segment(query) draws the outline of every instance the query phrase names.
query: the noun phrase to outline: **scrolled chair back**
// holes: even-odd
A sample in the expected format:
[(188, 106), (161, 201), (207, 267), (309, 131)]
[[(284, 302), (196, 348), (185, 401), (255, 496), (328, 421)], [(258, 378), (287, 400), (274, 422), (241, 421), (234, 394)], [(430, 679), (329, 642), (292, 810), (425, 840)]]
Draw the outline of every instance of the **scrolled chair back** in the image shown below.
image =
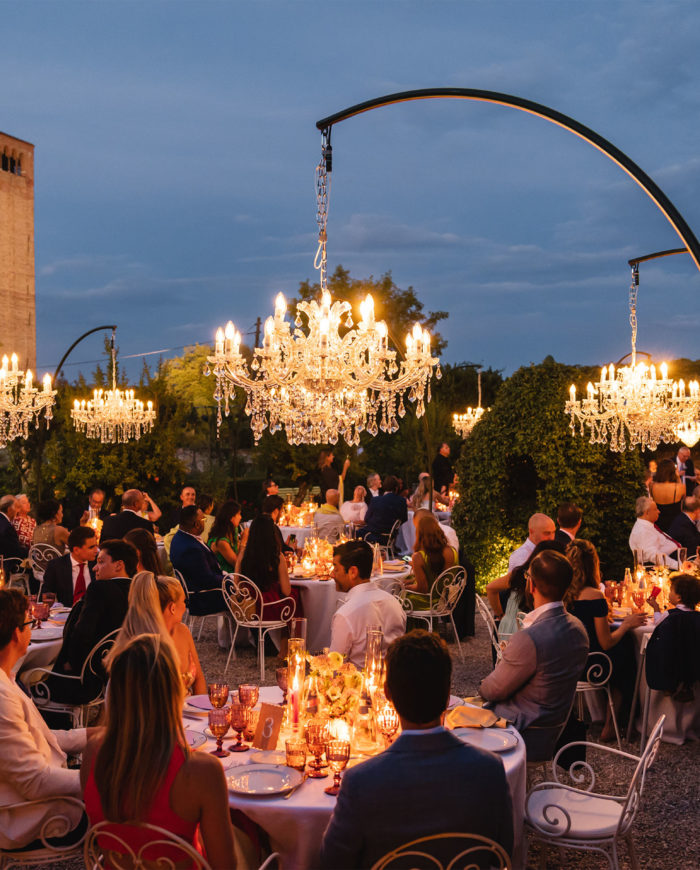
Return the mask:
[(603, 652), (594, 651), (588, 654), (585, 668), (581, 678), (584, 681), (595, 687), (603, 687), (611, 677), (613, 668), (610, 658)]
[(183, 839), (163, 828), (147, 823), (116, 824), (108, 821), (102, 821), (93, 826), (88, 832), (84, 846), (84, 865), (92, 870), (112, 870), (179, 870), (183, 868), (198, 870), (211, 870), (210, 865), (202, 855)]
[(34, 574), (43, 577), (46, 567), (50, 561), (61, 556), (61, 551), (49, 543), (35, 543), (29, 548), (28, 559)]
[(253, 581), (241, 574), (235, 573), (229, 573), (224, 575), (222, 586), (223, 595), (228, 607), (236, 622), (248, 624), (258, 624), (262, 619), (262, 611), (263, 603), (261, 591)]
[(449, 613), (454, 609), (461, 595), (466, 583), (466, 572), (463, 567), (455, 565), (442, 572), (432, 585), (430, 594), (431, 598), (430, 608), (437, 613)]
[(371, 870), (389, 870), (410, 867), (414, 870), (477, 870), (477, 868), (488, 867), (494, 870), (510, 870), (512, 863), (507, 853), (500, 844), (484, 836), (464, 833), (444, 833), (416, 839), (396, 848), (385, 855), (372, 866)]

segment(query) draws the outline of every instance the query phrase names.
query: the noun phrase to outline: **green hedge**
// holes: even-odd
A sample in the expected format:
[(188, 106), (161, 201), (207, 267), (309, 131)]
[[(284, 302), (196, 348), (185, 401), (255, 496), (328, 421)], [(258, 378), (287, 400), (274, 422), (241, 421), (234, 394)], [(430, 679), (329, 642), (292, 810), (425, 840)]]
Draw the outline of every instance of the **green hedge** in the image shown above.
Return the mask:
[(479, 588), (507, 570), (508, 555), (526, 538), (528, 517), (539, 510), (555, 519), (558, 505), (565, 501), (574, 501), (585, 511), (580, 536), (592, 540), (599, 552), (604, 576), (619, 580), (632, 559), (627, 540), (634, 521), (634, 502), (644, 492), (642, 459), (638, 451), (614, 453), (603, 447), (591, 445), (586, 438), (572, 435), (564, 408), (571, 382), (576, 383), (578, 396), (585, 393), (586, 382), (598, 378), (599, 369), (559, 365), (550, 356), (541, 364), (521, 368), (503, 384), (491, 409), (466, 440), (456, 467), (461, 495), (452, 519), (469, 557), (476, 567)]

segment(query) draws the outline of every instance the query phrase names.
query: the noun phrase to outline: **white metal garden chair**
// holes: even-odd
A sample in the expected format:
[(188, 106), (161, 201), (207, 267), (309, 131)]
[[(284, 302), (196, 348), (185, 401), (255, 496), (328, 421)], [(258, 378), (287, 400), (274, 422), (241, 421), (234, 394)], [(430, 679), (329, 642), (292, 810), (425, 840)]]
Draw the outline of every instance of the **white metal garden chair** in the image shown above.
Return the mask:
[(457, 870), (457, 868), (474, 868), (487, 866), (493, 870), (509, 870), (512, 866), (509, 856), (499, 844), (485, 836), (463, 833), (442, 833), (413, 840), (385, 854), (370, 870), (389, 870), (410, 867), (419, 870)]
[(576, 694), (578, 718), (583, 721), (584, 716), (583, 703), (585, 695), (602, 691), (606, 694), (608, 707), (610, 712), (617, 740), (618, 749), (621, 749), (621, 740), (609, 681), (612, 675), (613, 667), (611, 660), (604, 652), (595, 652), (589, 653), (584, 671), (583, 679), (578, 680), (576, 687)]
[(485, 623), (496, 657), (496, 664), (502, 659), (503, 650), (506, 645), (506, 641), (500, 641), (498, 635), (498, 629), (492, 612), (488, 605), (478, 593), (475, 597), (476, 604), (476, 608)]
[[(432, 633), (433, 629), (433, 620), (445, 618), (451, 622), (460, 657), (463, 657), (461, 644), (454, 620), (453, 611), (463, 592), (466, 582), (466, 570), (458, 564), (445, 570), (436, 578), (427, 594), (423, 594), (405, 590), (401, 594), (401, 602), (407, 616), (427, 622)], [(417, 608), (410, 596), (420, 596), (425, 602), (425, 608)]]
[[(2, 813), (21, 812), (33, 807), (39, 810), (44, 806), (46, 815), (41, 824), (36, 847), (31, 849), (15, 850), (0, 850), (0, 870), (9, 870), (14, 867), (45, 865), (59, 867), (70, 858), (77, 859), (82, 852), (82, 845), (85, 838), (85, 834), (70, 845), (58, 845), (50, 841), (64, 837), (76, 826), (84, 810), (83, 802), (77, 798), (68, 796), (60, 797), (53, 796), (45, 798), (3, 806)], [(71, 807), (73, 812), (69, 814)]]
[[(210, 864), (193, 846), (178, 836), (163, 828), (147, 823), (117, 824), (103, 820), (90, 829), (85, 840), (83, 853), (85, 866), (89, 870), (111, 870), (111, 868), (129, 868), (129, 870), (151, 870), (155, 867), (169, 868), (186, 867), (196, 870), (211, 870)], [(139, 842), (147, 835), (147, 840), (137, 847), (130, 844), (129, 831), (132, 835), (137, 835)]]
[(38, 543), (33, 545), (29, 548), (28, 557), (29, 564), (36, 579), (41, 582), (42, 581), (47, 564), (55, 558), (59, 558), (62, 554), (56, 547), (46, 543)]

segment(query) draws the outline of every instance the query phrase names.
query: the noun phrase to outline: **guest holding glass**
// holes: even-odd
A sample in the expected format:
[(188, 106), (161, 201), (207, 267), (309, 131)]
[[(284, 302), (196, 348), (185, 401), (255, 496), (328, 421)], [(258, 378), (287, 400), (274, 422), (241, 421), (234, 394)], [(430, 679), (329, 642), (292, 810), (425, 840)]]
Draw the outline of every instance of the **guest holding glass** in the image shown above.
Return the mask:
[(62, 556), (65, 552), (70, 530), (61, 525), (63, 518), (63, 507), (56, 499), (50, 498), (39, 502), (37, 509), (37, 524), (33, 536), (33, 544), (48, 544), (58, 549)]
[(221, 507), (214, 520), (207, 542), (209, 547), (214, 554), (221, 569), (226, 572), (235, 572), (238, 553), (243, 539), (247, 536), (247, 529), (241, 530), (240, 526), (241, 520), (241, 508), (238, 502), (229, 499)]
[[(128, 826), (130, 822), (153, 824), (172, 832), (196, 848), (198, 830), (212, 870), (229, 870), (236, 866), (233, 836), (229, 818), (227, 789), (224, 771), (219, 761), (207, 753), (190, 753), (181, 719), (184, 690), (173, 645), (157, 634), (144, 634), (131, 639), (112, 663), (105, 724), (88, 743), (80, 774), (87, 814), (92, 825), (107, 820), (114, 823), (114, 832), (136, 851), (152, 839), (151, 833)], [(153, 861), (182, 856), (161, 845), (144, 851), (144, 858)], [(105, 848), (119, 851), (116, 843), (110, 846), (109, 834), (101, 840)]]

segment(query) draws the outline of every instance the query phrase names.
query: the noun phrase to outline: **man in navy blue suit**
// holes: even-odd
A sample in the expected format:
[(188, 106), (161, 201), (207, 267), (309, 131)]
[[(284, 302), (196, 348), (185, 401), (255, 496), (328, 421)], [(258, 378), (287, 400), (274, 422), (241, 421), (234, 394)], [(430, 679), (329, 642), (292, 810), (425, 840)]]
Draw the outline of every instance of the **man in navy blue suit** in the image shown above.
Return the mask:
[(189, 593), (188, 608), (192, 615), (200, 616), (227, 611), (222, 590), (223, 573), (214, 555), (199, 537), (204, 530), (203, 513), (196, 505), (189, 505), (181, 510), (178, 532), (173, 537), (170, 549), (170, 557), (173, 567), (182, 573)]
[(359, 535), (369, 542), (384, 542), (397, 519), (402, 523), (407, 522), (407, 504), (405, 499), (399, 495), (400, 481), (394, 476), (390, 475), (385, 478), (383, 486), (384, 494), (380, 496), (373, 498), (369, 505), (365, 518), (365, 525)]
[(510, 854), (513, 846), (513, 821), (511, 797), (502, 761), (494, 754), (466, 744), (440, 724), (449, 699), (452, 665), (447, 645), (436, 635), (420, 629), (396, 639), (389, 647), (386, 656), (386, 692), (399, 714), (403, 733), (382, 753), (345, 772), (334, 811), (323, 839), (320, 860), (321, 868), (368, 868), (392, 849), (421, 837), (447, 833), (472, 833), (488, 837), (497, 842)]
[(16, 500), (14, 496), (10, 495), (5, 495), (0, 500), (0, 555), (6, 558), (26, 558), (28, 550), (21, 544), (16, 531), (12, 523), (12, 520), (16, 512)]

